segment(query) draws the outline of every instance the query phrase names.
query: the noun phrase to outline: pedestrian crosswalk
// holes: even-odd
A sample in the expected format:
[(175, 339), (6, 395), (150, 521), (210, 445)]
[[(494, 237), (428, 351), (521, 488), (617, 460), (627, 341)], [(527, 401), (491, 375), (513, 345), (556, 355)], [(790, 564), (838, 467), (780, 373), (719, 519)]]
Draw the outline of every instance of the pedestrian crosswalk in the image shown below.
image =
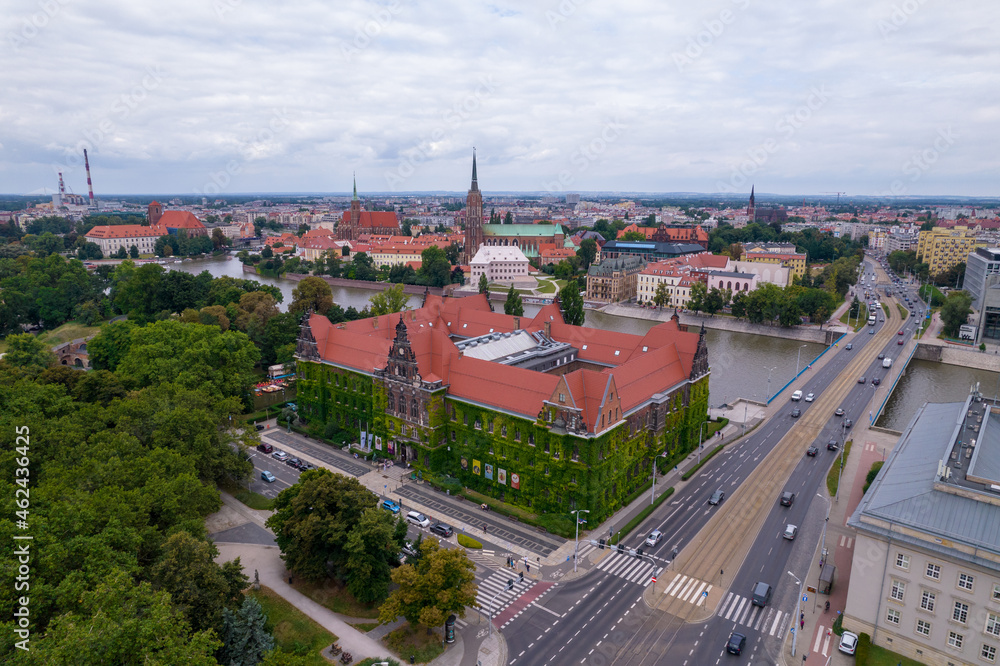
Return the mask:
[(849, 549), (853, 546), (853, 538), (845, 535), (841, 535), (840, 540), (840, 546)]
[[(510, 570), (501, 570), (493, 573), (481, 581), (478, 587), (476, 605), (484, 614), (495, 617), (514, 601), (537, 583), (527, 578), (522, 581), (517, 573)], [(513, 588), (508, 590), (508, 580), (513, 581)]]
[(650, 583), (653, 576), (661, 570), (657, 565), (641, 557), (631, 556), (625, 553), (614, 552), (602, 559), (597, 568), (601, 571), (624, 579), (630, 582), (641, 584), (644, 588)]
[(674, 577), (668, 584), (664, 591), (665, 594), (696, 605), (703, 603), (711, 591), (713, 587), (710, 583), (683, 574), (678, 573)]
[(829, 651), (831, 642), (832, 634), (831, 628), (822, 625), (818, 625), (812, 649), (813, 652), (820, 652), (824, 656), (829, 656)]
[(791, 615), (778, 610), (773, 607), (761, 607), (753, 605), (750, 598), (730, 592), (715, 614), (720, 617), (751, 629), (765, 633), (771, 636), (782, 636)]

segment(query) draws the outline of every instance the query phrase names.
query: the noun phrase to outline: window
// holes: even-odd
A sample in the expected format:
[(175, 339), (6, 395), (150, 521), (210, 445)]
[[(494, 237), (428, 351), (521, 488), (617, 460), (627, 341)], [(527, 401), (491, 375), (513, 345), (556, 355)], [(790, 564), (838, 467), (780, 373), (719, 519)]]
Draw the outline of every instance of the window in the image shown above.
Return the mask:
[(897, 553), (895, 564), (896, 567), (905, 570), (909, 570), (909, 556), (902, 553)]
[(528, 436), (528, 441), (529, 445), (533, 446), (535, 445), (533, 433), (529, 433)]
[(934, 593), (927, 591), (923, 591), (920, 605), (921, 609), (925, 610), (929, 612), (933, 612), (934, 611), (936, 596)]
[(463, 424), (467, 426), (469, 422), (468, 415), (466, 414), (464, 415), (463, 416)]
[(922, 635), (926, 637), (930, 636), (931, 627), (930, 623), (922, 619), (918, 619), (916, 625), (916, 633)]
[(501, 433), (502, 437), (506, 437), (507, 435), (507, 429), (506, 425), (502, 425), (501, 428)]
[(994, 583), (992, 591), (992, 601), (1000, 601), (1000, 584)]
[(954, 606), (952, 619), (963, 624), (967, 623), (969, 606), (965, 603), (957, 601)]
[(475, 429), (480, 430), (481, 430), (481, 422), (478, 418), (475, 420), (474, 427)]
[(891, 599), (902, 602), (904, 598), (906, 585), (904, 581), (893, 580), (890, 595)]
[(521, 434), (519, 429), (515, 429), (514, 434), (514, 440), (518, 442), (522, 441), (521, 440)]
[(900, 623), (900, 614), (898, 610), (889, 608), (887, 612), (886, 621), (889, 623), (897, 625)]
[(925, 574), (928, 578), (935, 580), (939, 580), (940, 578), (941, 569), (939, 565), (928, 562)]
[(981, 651), (981, 658), (987, 661), (992, 662), (996, 660), (997, 649), (993, 646), (987, 644), (983, 644)]
[(999, 615), (989, 612), (987, 614), (987, 619), (984, 631), (989, 634), (1000, 637), (1000, 617)]
[(958, 588), (968, 591), (973, 591), (974, 585), (974, 576), (964, 573), (960, 573), (958, 580)]
[(494, 431), (494, 426), (493, 421), (489, 421), (487, 425), (488, 425), (488, 432), (492, 434)]
[(956, 649), (961, 650), (964, 639), (963, 635), (953, 631), (950, 631), (948, 637), (948, 645)]
[(563, 393), (559, 393), (559, 402), (561, 403), (565, 402), (565, 396)]

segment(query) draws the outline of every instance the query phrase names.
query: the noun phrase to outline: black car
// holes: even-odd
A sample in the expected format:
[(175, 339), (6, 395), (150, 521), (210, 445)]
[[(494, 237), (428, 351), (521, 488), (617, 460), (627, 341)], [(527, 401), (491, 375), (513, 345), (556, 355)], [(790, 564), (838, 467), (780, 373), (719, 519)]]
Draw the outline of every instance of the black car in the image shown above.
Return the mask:
[(263, 431), (265, 428), (265, 426), (261, 424), (255, 424), (255, 427), (257, 431)]
[(287, 465), (296, 469), (300, 469), (301, 465), (302, 465), (302, 461), (297, 458), (292, 457), (285, 461)]
[(790, 414), (791, 418), (797, 418), (802, 415), (801, 414), (801, 410), (797, 408), (795, 410), (794, 408)]
[(780, 500), (780, 504), (783, 506), (789, 507), (793, 504), (795, 497), (795, 493), (788, 491), (782, 493)]
[(733, 632), (730, 637), (726, 647), (727, 653), (738, 655), (741, 654), (746, 642), (746, 636), (737, 632)]
[(316, 466), (310, 463), (306, 462), (301, 462), (298, 468), (302, 471), (307, 471), (318, 468)]
[(814, 457), (817, 456), (818, 452), (818, 447), (814, 446), (810, 446), (807, 450), (806, 455), (810, 457)]
[(880, 360), (882, 360), (885, 358), (885, 354), (884, 353), (880, 353), (878, 356), (879, 361)]
[(454, 532), (451, 526), (443, 523), (436, 523), (430, 527), (430, 531), (441, 536), (446, 538), (451, 536)]
[(872, 379), (872, 383), (875, 387), (876, 386), (880, 385), (880, 378), (876, 377)]
[(832, 439), (828, 441), (827, 446), (827, 450), (832, 451), (837, 451), (839, 447), (837, 441)]

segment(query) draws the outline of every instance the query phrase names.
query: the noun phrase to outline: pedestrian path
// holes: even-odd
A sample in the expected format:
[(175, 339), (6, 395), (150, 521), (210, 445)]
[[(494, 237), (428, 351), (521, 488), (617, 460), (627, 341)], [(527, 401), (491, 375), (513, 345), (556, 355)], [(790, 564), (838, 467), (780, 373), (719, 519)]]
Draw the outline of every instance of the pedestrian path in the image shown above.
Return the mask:
[[(517, 572), (510, 570), (501, 570), (493, 573), (479, 582), (477, 594), (476, 605), (484, 614), (492, 618), (497, 616), (520, 596), (532, 588), (538, 582), (530, 579), (521, 580)], [(507, 586), (508, 580), (513, 581), (513, 588), (508, 590)]]
[(787, 624), (791, 617), (791, 613), (785, 613), (772, 607), (761, 607), (753, 605), (750, 598), (730, 592), (716, 614), (724, 619), (771, 636), (784, 636)]
[(630, 582), (640, 584), (644, 587), (648, 585), (660, 570), (659, 566), (640, 557), (631, 556), (625, 553), (615, 552), (605, 558), (597, 565), (598, 569), (607, 573), (624, 579)]
[(703, 602), (711, 591), (713, 587), (710, 583), (682, 574), (677, 573), (666, 587), (663, 593), (681, 600), (687, 602), (697, 605)]

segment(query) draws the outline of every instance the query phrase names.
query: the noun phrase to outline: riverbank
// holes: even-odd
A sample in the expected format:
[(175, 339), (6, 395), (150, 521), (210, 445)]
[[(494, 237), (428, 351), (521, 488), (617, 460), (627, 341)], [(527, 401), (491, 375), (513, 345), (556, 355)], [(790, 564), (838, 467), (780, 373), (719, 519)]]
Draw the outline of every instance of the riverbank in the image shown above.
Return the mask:
[[(714, 316), (683, 312), (679, 314), (680, 323), (689, 327), (699, 327), (703, 325), (707, 328), (731, 332), (758, 335), (816, 343), (828, 346), (845, 332), (845, 327), (835, 325), (821, 329), (817, 326), (778, 327), (752, 323), (725, 316)], [(653, 309), (614, 303), (599, 309), (604, 313), (613, 316), (668, 322), (674, 313), (672, 309)]]
[(1000, 354), (996, 348), (992, 353), (982, 352), (977, 348), (963, 348), (939, 340), (929, 341), (919, 342), (914, 358), (968, 368), (975, 368), (995, 372), (1000, 372)]

